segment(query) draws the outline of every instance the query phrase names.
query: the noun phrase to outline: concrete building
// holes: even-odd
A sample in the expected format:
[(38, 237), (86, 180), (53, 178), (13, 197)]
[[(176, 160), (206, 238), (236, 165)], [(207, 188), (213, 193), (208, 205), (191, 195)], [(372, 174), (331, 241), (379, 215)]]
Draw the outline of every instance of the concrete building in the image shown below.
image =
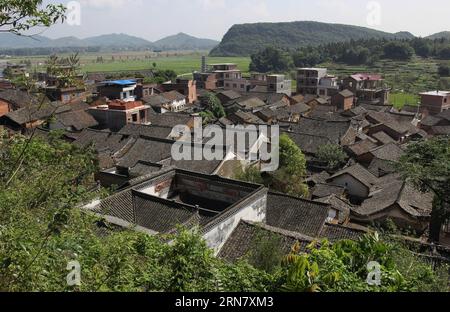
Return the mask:
[(100, 96), (106, 97), (111, 100), (119, 100), (127, 102), (128, 101), (136, 101), (136, 96), (135, 91), (137, 87), (137, 82), (134, 80), (116, 80), (112, 81), (105, 81), (101, 83), (97, 90)]
[(181, 94), (185, 96), (186, 100), (186, 103), (191, 104), (195, 103), (198, 100), (197, 89), (196, 81), (191, 79), (183, 78), (177, 78), (175, 82), (171, 82), (165, 83), (162, 86), (164, 90), (164, 91), (168, 92), (172, 91), (176, 91)]
[(356, 96), (358, 103), (372, 104), (381, 105), (388, 105), (389, 101), (389, 97), (390, 89), (384, 86), (384, 80), (381, 75), (377, 74), (358, 73), (350, 76), (344, 79), (343, 88), (349, 90)]
[(450, 91), (432, 91), (428, 92), (424, 92), (419, 94), (421, 98), (421, 104), (420, 109), (423, 114), (428, 115), (437, 115), (446, 110), (450, 109)]
[(285, 75), (281, 74), (267, 74), (253, 73), (250, 78), (249, 85), (250, 83), (250, 92), (276, 93), (281, 94), (285, 94), (291, 97), (292, 93), (292, 81), (287, 79), (286, 79)]
[(86, 101), (88, 93), (87, 93), (85, 88), (76, 86), (72, 87), (63, 87), (51, 86), (53, 87), (48, 87), (44, 89), (45, 91), (45, 95), (52, 101), (58, 101), (66, 104), (77, 101)]
[(339, 82), (337, 77), (332, 75), (327, 75), (322, 78), (321, 78), (319, 82), (317, 95), (321, 97), (331, 97), (339, 92)]
[(320, 83), (321, 79), (327, 76), (327, 68), (298, 68), (297, 71), (297, 93), (304, 95), (317, 95), (318, 93)]
[(119, 131), (121, 128), (130, 123), (145, 124), (149, 124), (150, 106), (146, 105), (139, 101), (126, 101), (117, 100), (110, 102), (106, 105), (100, 105), (96, 107), (91, 107), (88, 111), (97, 121), (100, 127), (106, 129), (110, 129), (113, 131)]

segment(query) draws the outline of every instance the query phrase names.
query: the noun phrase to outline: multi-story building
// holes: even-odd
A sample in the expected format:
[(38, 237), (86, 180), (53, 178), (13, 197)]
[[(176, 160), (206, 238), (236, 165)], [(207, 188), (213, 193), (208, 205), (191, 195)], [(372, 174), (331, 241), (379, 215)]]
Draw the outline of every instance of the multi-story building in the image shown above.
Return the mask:
[(95, 107), (91, 107), (88, 111), (97, 121), (102, 129), (109, 129), (113, 131), (118, 131), (126, 125), (131, 123), (142, 124), (149, 124), (150, 107), (149, 105), (145, 105), (140, 101), (132, 101), (114, 100), (105, 105), (100, 105)]
[(319, 80), (318, 90), (317, 95), (321, 97), (331, 97), (338, 93), (339, 91), (339, 82), (337, 77), (333, 75), (328, 75), (328, 74)]
[(97, 89), (99, 96), (105, 97), (111, 100), (119, 100), (127, 102), (128, 101), (136, 101), (136, 96), (135, 91), (137, 87), (137, 82), (134, 80), (116, 80), (112, 81), (105, 81), (100, 84)]
[(387, 105), (389, 101), (389, 97), (390, 89), (384, 85), (384, 80), (381, 75), (377, 74), (358, 73), (350, 76), (344, 79), (343, 88), (351, 91), (356, 97), (358, 102), (362, 103), (383, 105)]
[(321, 79), (327, 76), (327, 68), (298, 68), (297, 71), (297, 93), (304, 95), (318, 95), (318, 92)]
[(445, 110), (450, 109), (450, 91), (433, 91), (429, 92), (425, 92), (419, 94), (421, 98), (421, 104), (420, 109), (423, 114), (428, 115), (437, 115)]
[(196, 81), (191, 79), (185, 78), (177, 78), (175, 82), (168, 82), (163, 84), (162, 86), (164, 90), (164, 91), (168, 92), (172, 91), (176, 91), (186, 97), (186, 102), (190, 104), (192, 104), (198, 100)]
[(286, 79), (285, 75), (281, 74), (269, 74), (253, 73), (250, 78), (249, 82), (250, 86), (250, 92), (255, 91), (253, 92), (276, 93), (282, 93), (291, 96), (292, 94), (292, 81), (287, 79)]

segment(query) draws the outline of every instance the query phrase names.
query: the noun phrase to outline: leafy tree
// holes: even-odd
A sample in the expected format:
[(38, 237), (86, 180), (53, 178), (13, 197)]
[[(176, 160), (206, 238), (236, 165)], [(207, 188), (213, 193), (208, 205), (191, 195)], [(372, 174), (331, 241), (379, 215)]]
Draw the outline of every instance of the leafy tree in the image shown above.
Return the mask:
[[(386, 292), (417, 291), (448, 291), (447, 281), (448, 277), (447, 267), (434, 271), (431, 265), (414, 255), (399, 242), (388, 240), (382, 240), (376, 233), (362, 237), (359, 241), (340, 241), (332, 245), (328, 241), (314, 242), (307, 247), (308, 253), (300, 253), (300, 244), (294, 246), (290, 255), (285, 258), (283, 262), (284, 269), (278, 282), (281, 286), (281, 290), (293, 292)], [(370, 286), (366, 280), (368, 276), (367, 264), (372, 261), (379, 262), (381, 271), (379, 286)]]
[(425, 58), (429, 57), (432, 52), (432, 47), (428, 40), (420, 39), (422, 38), (417, 38), (412, 41), (411, 44), (414, 49), (416, 54), (420, 56)]
[(292, 58), (289, 53), (274, 47), (268, 47), (263, 50), (251, 56), (250, 71), (255, 71), (263, 73), (267, 73), (272, 72), (272, 73), (279, 72), (286, 72), (293, 68), (293, 63)]
[(450, 217), (450, 136), (443, 136), (417, 142), (408, 146), (406, 153), (400, 159), (397, 165), (397, 169), (407, 179), (414, 183), (421, 191), (432, 191), (435, 197), (434, 199), (430, 225), (430, 240), (439, 242), (441, 228), (443, 223)]
[(202, 104), (217, 118), (221, 118), (226, 116), (225, 111), (220, 101), (214, 93), (209, 92), (205, 94), (205, 95), (202, 99)]
[(449, 77), (450, 75), (450, 66), (442, 64), (441, 64), (438, 69), (438, 72), (441, 77)]
[(348, 157), (341, 146), (334, 144), (328, 144), (319, 147), (316, 156), (320, 161), (327, 163), (328, 168), (329, 170), (333, 170), (337, 168), (341, 165), (344, 164)]
[(241, 168), (240, 167), (234, 175), (234, 179), (251, 183), (262, 184), (264, 184), (264, 180), (261, 175), (261, 171), (256, 167), (252, 166), (244, 169)]
[(450, 46), (446, 46), (442, 48), (439, 51), (438, 56), (440, 59), (444, 59), (446, 60), (450, 59)]
[(301, 197), (306, 197), (308, 194), (308, 187), (304, 182), (306, 175), (306, 160), (304, 155), (298, 146), (290, 138), (287, 134), (282, 134), (280, 137), (280, 169), (274, 173), (274, 177), (277, 182), (275, 186), (277, 190), (290, 195)]
[(253, 248), (250, 252), (248, 256), (249, 263), (256, 268), (269, 273), (273, 273), (278, 270), (281, 264), (283, 256), (283, 252), (281, 248), (282, 244), (281, 237), (275, 234), (271, 233), (267, 233), (259, 228), (256, 237), (254, 241), (255, 243)]
[(16, 34), (20, 34), (35, 27), (48, 27), (55, 23), (59, 20), (64, 21), (65, 6), (61, 4), (48, 4), (44, 7), (42, 7), (42, 0), (2, 0), (0, 3), (0, 32), (8, 32)]
[(412, 48), (407, 42), (396, 41), (392, 41), (387, 43), (384, 47), (384, 54), (386, 58), (388, 58), (396, 60), (410, 60), (414, 54), (414, 50)]

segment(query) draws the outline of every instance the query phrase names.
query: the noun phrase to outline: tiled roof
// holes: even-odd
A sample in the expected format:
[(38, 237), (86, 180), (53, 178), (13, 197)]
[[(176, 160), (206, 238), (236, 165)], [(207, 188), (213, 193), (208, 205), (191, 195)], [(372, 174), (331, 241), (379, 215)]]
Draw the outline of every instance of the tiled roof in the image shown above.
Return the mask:
[(360, 156), (365, 154), (369, 152), (373, 149), (377, 147), (377, 145), (370, 140), (369, 139), (365, 139), (365, 140), (358, 141), (358, 142), (352, 145), (347, 146), (347, 148), (352, 154), (356, 156)]
[(357, 240), (363, 236), (363, 235), (368, 233), (368, 230), (359, 229), (340, 225), (326, 224), (321, 232), (320, 237), (328, 239), (330, 242), (334, 242), (342, 240)]
[(334, 143), (330, 139), (325, 136), (321, 136), (309, 134), (296, 133), (292, 132), (285, 132), (296, 144), (304, 153), (309, 154), (316, 154), (319, 148), (322, 146)]
[(313, 189), (312, 192), (312, 196), (315, 198), (321, 198), (333, 195), (343, 196), (345, 193), (345, 188), (340, 186), (331, 185), (331, 184), (318, 183)]
[(369, 216), (380, 212), (391, 207), (392, 205), (397, 204), (407, 213), (414, 217), (429, 216), (432, 208), (433, 195), (429, 193), (422, 193), (407, 183), (396, 177), (396, 175), (392, 175), (384, 177), (377, 186), (378, 190), (371, 194), (371, 197), (364, 201), (361, 206), (354, 208), (353, 211), (359, 215)]
[(354, 95), (350, 90), (346, 89), (340, 92), (338, 93), (345, 98), (353, 97)]
[(62, 124), (66, 127), (72, 127), (75, 131), (80, 131), (84, 129), (97, 126), (98, 122), (87, 112), (83, 110), (77, 111), (71, 111), (62, 113), (56, 115), (56, 119)]
[(436, 116), (430, 115), (428, 115), (428, 116), (421, 120), (420, 124), (426, 126), (434, 126), (438, 124), (442, 119)]
[(185, 99), (186, 97), (182, 94), (175, 90), (172, 91), (159, 94), (163, 97), (171, 102), (176, 101), (181, 101)]
[(3, 100), (10, 103), (12, 105), (12, 109), (15, 110), (26, 107), (37, 105), (41, 99), (21, 90), (12, 89), (8, 89), (6, 90), (0, 91), (0, 100)]
[(450, 133), (450, 125), (448, 126), (434, 126), (432, 127), (432, 131), (434, 135), (449, 135)]
[(398, 161), (400, 158), (404, 153), (404, 151), (395, 143), (389, 143), (375, 149), (371, 150), (371, 154), (375, 156), (376, 158), (389, 161)]
[(285, 109), (290, 113), (298, 114), (302, 114), (307, 112), (311, 110), (311, 107), (306, 104), (302, 102), (299, 103), (288, 107)]
[(230, 100), (234, 100), (239, 98), (243, 96), (242, 95), (232, 90), (223, 90), (225, 91), (221, 91), (217, 93), (220, 94), (226, 97)]
[(339, 144), (341, 139), (346, 133), (350, 126), (350, 121), (329, 121), (303, 117), (298, 124), (291, 125), (292, 129), (292, 132), (299, 133), (308, 134), (318, 136), (322, 136), (328, 138), (332, 143)]
[(278, 246), (281, 253), (286, 255), (289, 254), (293, 246), (298, 242), (300, 243), (300, 251), (306, 252), (306, 246), (310, 244), (314, 239), (310, 237), (302, 235), (299, 233), (288, 231), (263, 224), (257, 224), (248, 222), (241, 220), (235, 229), (231, 234), (219, 252), (218, 257), (230, 262), (234, 262), (249, 256), (252, 251), (256, 248), (260, 240), (273, 238), (279, 240), (279, 244)]
[(137, 137), (144, 136), (150, 138), (169, 139), (173, 129), (172, 127), (158, 126), (151, 125), (133, 124), (126, 124), (118, 133), (122, 135)]
[(332, 208), (339, 211), (339, 223), (343, 223), (347, 220), (350, 215), (351, 209), (352, 208), (351, 204), (347, 201), (334, 194), (328, 196), (323, 198), (319, 198), (315, 201), (331, 205)]
[(394, 173), (395, 169), (392, 162), (391, 161), (374, 158), (367, 169), (374, 175), (378, 177), (381, 177), (386, 175), (390, 173)]
[(160, 126), (173, 127), (177, 125), (188, 125), (188, 124), (192, 119), (193, 118), (189, 115), (180, 113), (173, 113), (167, 112), (169, 113), (159, 114), (151, 114), (149, 117), (151, 124), (156, 126)]
[(122, 167), (127, 168), (133, 167), (140, 161), (144, 161), (153, 163), (157, 163), (163, 160), (171, 158), (171, 150), (173, 143), (172, 141), (151, 139), (143, 138), (138, 138), (118, 160), (118, 165)]
[(277, 227), (282, 229), (299, 233), (310, 236), (315, 237), (320, 233), (327, 218), (330, 206), (326, 204), (319, 203), (276, 193), (270, 192), (268, 195), (266, 223), (271, 226)]
[(115, 154), (123, 148), (129, 143), (130, 139), (125, 138), (121, 135), (109, 132), (110, 131), (101, 131), (90, 129), (84, 129), (78, 136), (74, 143), (79, 146), (85, 147), (93, 143), (94, 148), (99, 152), (104, 152), (106, 151), (111, 154)]
[(347, 174), (348, 174), (355, 178), (355, 179), (359, 181), (370, 189), (378, 182), (378, 179), (370, 172), (362, 166), (358, 164), (354, 165), (346, 168), (338, 172), (331, 177), (330, 180), (332, 180), (342, 175)]
[(146, 104), (150, 105), (153, 107), (161, 107), (162, 105), (170, 103), (170, 100), (160, 95), (152, 95), (150, 96), (144, 97), (143, 100)]
[(394, 139), (385, 132), (383, 130), (372, 135), (371, 136), (376, 139), (383, 144), (394, 143), (395, 141)]

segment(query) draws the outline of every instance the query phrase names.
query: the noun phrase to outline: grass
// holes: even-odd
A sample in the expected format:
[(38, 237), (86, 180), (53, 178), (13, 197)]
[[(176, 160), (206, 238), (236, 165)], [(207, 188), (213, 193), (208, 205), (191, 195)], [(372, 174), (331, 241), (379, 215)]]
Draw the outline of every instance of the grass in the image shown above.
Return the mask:
[(415, 94), (403, 93), (391, 93), (389, 99), (389, 103), (393, 105), (393, 106), (397, 108), (401, 108), (406, 105), (417, 106), (420, 101), (420, 100), (419, 96)]
[[(203, 53), (182, 52), (162, 53), (144, 52), (108, 53), (84, 53), (79, 55), (81, 67), (81, 71), (85, 73), (98, 72), (108, 72), (135, 71), (152, 69), (155, 62), (156, 69), (167, 70), (173, 70), (179, 75), (191, 73), (201, 69), (201, 57)], [(236, 63), (241, 70), (245, 73), (249, 72), (250, 57), (207, 57), (208, 64), (215, 63)], [(44, 56), (9, 59), (10, 62), (19, 62), (25, 59), (31, 60), (33, 67), (38, 70), (46, 69), (44, 64), (48, 57)], [(98, 61), (98, 57), (102, 57), (103, 62)], [(61, 57), (68, 56), (62, 54)]]
[[(370, 72), (383, 74), (386, 84), (393, 89), (393, 93), (419, 94), (420, 92), (438, 89), (442, 89), (442, 83), (438, 74), (438, 66), (442, 61), (430, 59), (424, 59), (417, 57), (409, 61), (402, 61), (382, 60), (370, 66), (350, 66), (342, 64), (329, 63), (321, 65), (329, 68), (330, 72), (338, 75), (343, 76), (358, 72)], [(401, 96), (398, 101), (405, 100)]]

